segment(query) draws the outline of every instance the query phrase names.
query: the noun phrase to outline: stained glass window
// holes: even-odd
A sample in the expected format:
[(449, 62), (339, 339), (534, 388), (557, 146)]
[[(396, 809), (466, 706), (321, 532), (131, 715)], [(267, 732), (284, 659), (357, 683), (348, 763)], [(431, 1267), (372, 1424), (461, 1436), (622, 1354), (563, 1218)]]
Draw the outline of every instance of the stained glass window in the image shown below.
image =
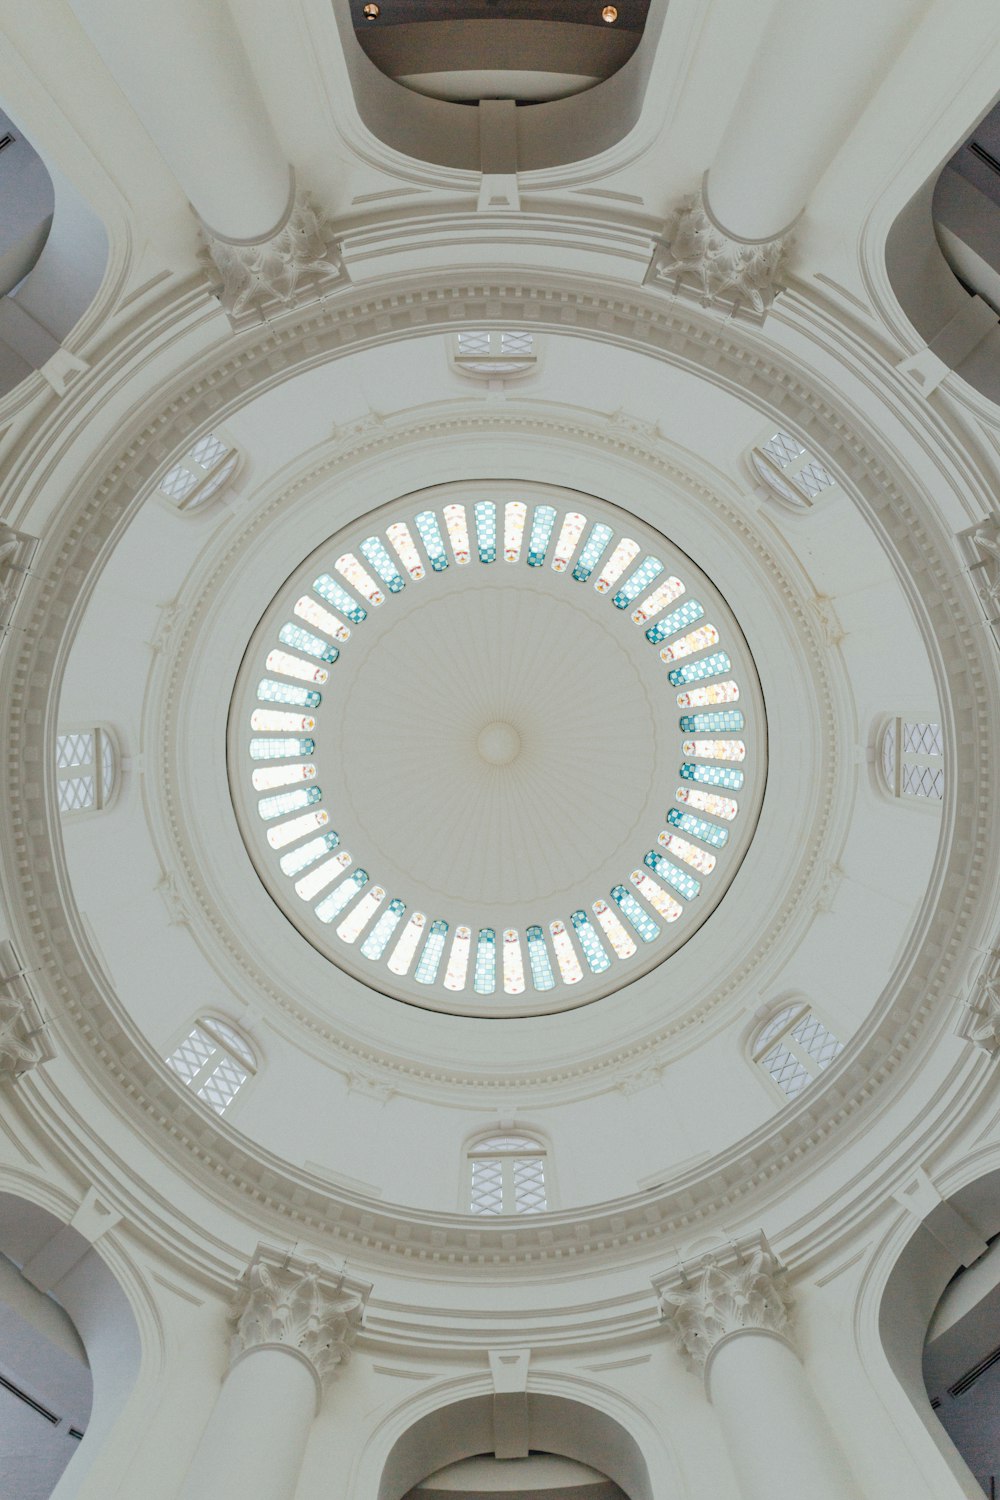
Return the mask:
[(282, 732), (313, 731), (317, 724), (313, 717), (273, 710), (257, 710), (253, 711), (251, 718), (251, 728), (258, 732)]
[(604, 523), (594, 523), (573, 570), (573, 579), (579, 582), (586, 582), (605, 551), (613, 534), (612, 528)]
[(702, 783), (734, 790), (742, 788), (744, 779), (743, 772), (715, 766), (705, 766), (682, 762), (680, 766), (680, 774), (683, 778)]
[(302, 596), (294, 605), (294, 613), (300, 618), (320, 629), (333, 639), (342, 643), (347, 641), (351, 634), (350, 628), (309, 596)]
[(700, 893), (700, 882), (654, 850), (650, 850), (644, 857), (645, 864), (676, 890), (686, 900), (693, 900)]
[(497, 554), (496, 541), (496, 507), (492, 502), (480, 501), (475, 504), (474, 510), (477, 539), (477, 547), (480, 562), (486, 564), (495, 562)]
[(385, 602), (385, 595), (368, 572), (353, 553), (347, 553), (338, 558), (334, 565), (336, 571), (375, 608)]
[(255, 768), (252, 774), (252, 785), (257, 791), (269, 790), (313, 779), (317, 770), (312, 762), (302, 764)]
[(843, 1049), (843, 1045), (813, 1013), (807, 1002), (795, 1002), (786, 1005), (768, 1019), (755, 1036), (751, 1049), (752, 1060), (763, 1068), (775, 1086), (788, 1098), (795, 1098), (808, 1083), (831, 1063)]
[(255, 738), (250, 741), (249, 750), (252, 759), (261, 760), (282, 759), (291, 757), (312, 755), (315, 748), (315, 741), (310, 738), (288, 738), (272, 737), (270, 738)]
[(268, 830), (266, 839), (273, 849), (280, 849), (315, 831), (328, 823), (329, 817), (325, 810), (318, 808), (300, 817), (294, 818)]
[(633, 561), (640, 551), (639, 544), (632, 539), (624, 538), (619, 541), (610, 558), (604, 566), (594, 586), (596, 591), (601, 594), (607, 593)]
[(596, 932), (585, 911), (581, 909), (571, 913), (571, 922), (590, 970), (594, 973), (601, 973), (609, 968), (611, 962)]
[(193, 1026), (189, 1034), (165, 1060), (182, 1081), (219, 1114), (224, 1113), (241, 1087), (256, 1070), (256, 1059), (248, 1043), (232, 1026), (217, 1017), (206, 1016)]
[(682, 605), (647, 629), (645, 633), (647, 639), (653, 644), (657, 644), (680, 631), (704, 616), (704, 606), (697, 599), (689, 599)]
[(533, 925), (528, 927), (526, 933), (530, 965), (533, 985), (536, 991), (545, 992), (555, 987), (555, 981), (541, 926)]
[(471, 556), (469, 533), (465, 506), (461, 504), (444, 505), (443, 513), (454, 558), (457, 565), (468, 565)]
[(695, 662), (686, 664), (682, 667), (673, 669), (668, 674), (668, 679), (673, 686), (681, 686), (693, 682), (720, 675), (731, 670), (730, 658), (723, 652), (719, 652)]
[(405, 587), (405, 581), (395, 565), (380, 538), (372, 536), (360, 542), (360, 550), (367, 561), (386, 585), (390, 593), (397, 593)]
[(416, 981), (426, 986), (435, 982), (444, 951), (448, 927), (447, 921), (438, 919), (431, 923), (426, 941), (414, 974)]
[(258, 813), (262, 819), (269, 820), (286, 815), (320, 801), (322, 796), (321, 789), (317, 787), (310, 787), (288, 792), (280, 793), (270, 797), (263, 798), (258, 801)]
[(680, 904), (655, 881), (641, 870), (632, 870), (629, 879), (639, 892), (668, 924), (676, 920), (681, 916), (683, 910)]
[(611, 895), (628, 921), (636, 930), (643, 942), (652, 942), (660, 931), (658, 925), (639, 904), (633, 895), (621, 884), (612, 887)]
[(325, 684), (329, 676), (328, 670), (287, 652), (275, 649), (270, 651), (266, 657), (265, 666), (268, 671), (295, 678), (302, 681), (319, 685)]
[(388, 966), (391, 972), (400, 976), (405, 975), (408, 971), (419, 944), (424, 934), (427, 922), (426, 914), (415, 912), (409, 918), (388, 960)]
[(296, 893), (303, 901), (310, 901), (335, 880), (351, 863), (351, 856), (345, 851), (341, 850), (330, 859), (323, 862), (298, 879), (295, 884)]
[(433, 571), (438, 572), (445, 570), (448, 566), (447, 554), (436, 515), (433, 510), (426, 510), (417, 514), (415, 519), (418, 530)]
[(522, 952), (519, 934), (515, 929), (510, 928), (503, 931), (502, 942), (502, 962), (504, 991), (508, 994), (520, 994), (524, 992), (525, 984)]
[(323, 697), (318, 691), (270, 679), (262, 679), (258, 684), (256, 696), (262, 701), (312, 708), (318, 707)]
[(561, 572), (566, 570), (578, 543), (586, 522), (582, 513), (568, 512), (564, 517), (554, 550), (552, 564), (553, 571)]
[(379, 917), (371, 931), (362, 944), (360, 950), (363, 956), (372, 961), (378, 961), (382, 956), (405, 911), (405, 904), (397, 898), (392, 898), (388, 907)]
[(691, 689), (678, 695), (676, 700), (679, 707), (697, 707), (738, 701), (740, 694), (738, 684), (731, 680)]
[(685, 586), (680, 579), (671, 576), (662, 582), (657, 587), (632, 613), (631, 618), (634, 623), (640, 624), (651, 618), (685, 592)]
[(354, 943), (368, 924), (385, 898), (386, 892), (384, 888), (376, 885), (364, 894), (361, 899), (336, 929), (338, 938), (350, 945)]
[(632, 957), (637, 950), (635, 943), (615, 914), (603, 899), (593, 902), (593, 909), (598, 922), (608, 939), (616, 955), (623, 960)]
[(651, 555), (646, 557), (641, 565), (620, 587), (614, 596), (613, 603), (617, 609), (626, 609), (634, 600), (663, 570), (664, 565), (660, 560)]
[[(673, 808), (668, 810), (667, 820), (673, 827), (700, 839), (716, 848), (722, 848), (728, 840), (729, 830), (720, 827), (706, 820)], [(660, 839), (669, 838), (674, 836), (661, 834)]]
[(738, 811), (738, 804), (736, 800), (691, 787), (692, 788), (677, 788), (676, 797), (678, 801), (714, 816), (730, 821), (735, 818)]
[(693, 733), (738, 732), (744, 729), (744, 717), (741, 711), (736, 710), (703, 713), (681, 716), (679, 722), (680, 729), (685, 733)]
[(324, 599), (353, 623), (360, 624), (367, 618), (367, 611), (338, 583), (328, 574), (323, 574), (314, 581), (313, 588)]
[(518, 501), (510, 501), (505, 505), (504, 516), (504, 561), (510, 563), (516, 563), (520, 556), (527, 512), (526, 503)]
[(744, 760), (746, 755), (745, 742), (741, 740), (723, 739), (696, 739), (686, 740), (682, 743), (682, 754), (699, 758), (739, 762)]
[(339, 845), (339, 835), (334, 831), (330, 831), (281, 856), (279, 863), (283, 873), (292, 878)]
[(367, 871), (359, 868), (316, 905), (315, 912), (320, 921), (327, 923), (333, 922), (353, 899), (368, 881)]
[(496, 981), (496, 945), (495, 930), (488, 929), (480, 929), (477, 942), (474, 978), (474, 988), (477, 993), (485, 995), (494, 993)]
[(468, 1207), (471, 1214), (494, 1216), (541, 1213), (548, 1208), (545, 1175), (546, 1150), (538, 1140), (522, 1134), (497, 1134), (474, 1143), (468, 1150)]
[(583, 977), (583, 972), (564, 923), (560, 919), (549, 923), (549, 930), (556, 959), (563, 982), (567, 984), (578, 983)]
[(529, 566), (538, 567), (543, 566), (557, 513), (554, 507), (547, 505), (537, 505), (534, 509), (529, 538), (527, 562)]
[(445, 988), (453, 992), (458, 992), (464, 989), (466, 984), (472, 937), (471, 927), (461, 925), (456, 928), (447, 965), (444, 983)]
[(659, 655), (664, 662), (677, 660), (718, 644), (719, 636), (717, 628), (712, 624), (706, 624), (669, 642), (660, 649)]

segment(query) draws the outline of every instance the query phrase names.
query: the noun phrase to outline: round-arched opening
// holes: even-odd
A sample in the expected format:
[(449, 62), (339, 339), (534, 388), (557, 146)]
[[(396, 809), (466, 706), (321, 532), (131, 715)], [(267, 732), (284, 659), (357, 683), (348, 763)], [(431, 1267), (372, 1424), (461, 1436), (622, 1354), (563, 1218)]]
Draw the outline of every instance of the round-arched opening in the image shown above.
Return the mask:
[[(141, 1358), (138, 1328), (126, 1294), (96, 1248), (85, 1235), (36, 1204), (10, 1193), (0, 1193), (0, 1420), (0, 1466), (10, 1493), (42, 1500), (58, 1486), (59, 1500), (69, 1500), (82, 1488), (92, 1461), (98, 1456), (135, 1383)], [(107, 1210), (87, 1199), (82, 1213), (100, 1218)]]
[(539, 1495), (567, 1500), (652, 1500), (653, 1493), (648, 1464), (634, 1436), (617, 1419), (594, 1407), (559, 1396), (531, 1392), (506, 1398), (483, 1395), (452, 1403), (424, 1415), (395, 1441), (385, 1461), (377, 1500), (445, 1500), (445, 1495), (479, 1496), (486, 1493), (506, 1500)]

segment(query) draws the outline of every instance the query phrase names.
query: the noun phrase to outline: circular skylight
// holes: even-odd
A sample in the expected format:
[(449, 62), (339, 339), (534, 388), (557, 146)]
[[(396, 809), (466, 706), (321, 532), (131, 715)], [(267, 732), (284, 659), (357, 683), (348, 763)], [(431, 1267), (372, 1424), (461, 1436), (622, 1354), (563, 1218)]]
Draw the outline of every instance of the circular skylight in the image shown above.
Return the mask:
[(383, 993), (436, 1009), (492, 1016), (562, 1009), (606, 995), (662, 961), (697, 930), (721, 899), (749, 844), (763, 793), (767, 755), (763, 701), (746, 643), (726, 602), (689, 557), (638, 518), (591, 497), (543, 486), (476, 484), (421, 492), (360, 520), (318, 549), (284, 584), (252, 636), (235, 691), (229, 734), (230, 785), (248, 851), (267, 890), (300, 931), (333, 962)]

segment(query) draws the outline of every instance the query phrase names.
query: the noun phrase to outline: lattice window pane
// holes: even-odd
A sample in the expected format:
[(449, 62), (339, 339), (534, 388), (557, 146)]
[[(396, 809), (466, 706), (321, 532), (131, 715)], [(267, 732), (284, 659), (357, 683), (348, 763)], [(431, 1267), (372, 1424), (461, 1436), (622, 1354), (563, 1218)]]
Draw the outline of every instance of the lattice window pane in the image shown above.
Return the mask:
[(194, 488), (198, 481), (197, 474), (180, 463), (170, 469), (161, 481), (159, 487), (160, 492), (175, 501), (180, 501), (187, 497)]
[(944, 778), (943, 769), (916, 765), (905, 765), (903, 769), (902, 790), (904, 794), (922, 798), (939, 800), (943, 798)]
[(943, 756), (943, 737), (939, 724), (903, 722), (903, 754)]
[(197, 1093), (219, 1113), (223, 1113), (249, 1075), (241, 1065), (231, 1058), (223, 1057), (206, 1080), (197, 1089)]
[(242, 1037), (230, 1026), (225, 1022), (214, 1016), (205, 1017), (205, 1023), (231, 1053), (245, 1063), (252, 1071), (255, 1067), (255, 1060), (252, 1050)]
[(535, 1151), (539, 1149), (537, 1142), (529, 1138), (515, 1135), (508, 1135), (504, 1134), (477, 1142), (473, 1150), (473, 1155), (530, 1150)]
[(896, 740), (896, 721), (892, 720), (884, 733), (882, 743), (882, 764), (883, 772), (890, 788), (894, 788), (897, 745)]
[(56, 764), (58, 769), (65, 769), (77, 766), (91, 766), (94, 758), (94, 747), (93, 734), (86, 732), (57, 735), (56, 744)]
[(92, 775), (61, 779), (58, 784), (58, 803), (60, 812), (65, 813), (83, 810), (95, 806), (95, 781)]
[(837, 1040), (819, 1020), (812, 1016), (807, 1016), (794, 1028), (791, 1035), (817, 1064), (820, 1069), (825, 1068), (842, 1050), (843, 1044)]
[(801, 468), (795, 476), (796, 482), (813, 498), (827, 487), (832, 487), (836, 484), (833, 476), (817, 460), (813, 460)]
[(501, 350), (503, 354), (512, 355), (529, 355), (533, 353), (534, 337), (532, 333), (527, 331), (502, 331), (501, 336)]
[(459, 355), (464, 356), (488, 355), (491, 349), (490, 332), (482, 330), (479, 331), (464, 331), (459, 333), (457, 337)]
[(793, 437), (786, 433), (778, 431), (763, 445), (761, 450), (774, 460), (781, 468), (785, 468), (790, 463), (803, 454), (805, 450)]
[(216, 1050), (212, 1042), (199, 1028), (195, 1028), (191, 1033), (166, 1060), (168, 1065), (182, 1078), (185, 1083), (190, 1083)]
[(756, 1039), (755, 1052), (758, 1056), (767, 1048), (768, 1044), (787, 1030), (793, 1019), (800, 1014), (803, 1008), (800, 1003), (795, 1003), (781, 1009), (765, 1026)]
[(228, 451), (228, 445), (213, 434), (207, 434), (200, 439), (190, 451), (189, 458), (207, 471), (213, 467)]
[(484, 1215), (500, 1215), (503, 1211), (503, 1181), (502, 1164), (499, 1160), (481, 1159), (472, 1161), (470, 1210), (473, 1214)]
[(513, 1166), (514, 1206), (517, 1213), (522, 1214), (542, 1212), (546, 1210), (547, 1204), (544, 1177), (544, 1159), (536, 1157), (527, 1159), (514, 1159)]
[(762, 1060), (762, 1064), (778, 1087), (790, 1098), (795, 1097), (809, 1081), (810, 1075), (801, 1061), (780, 1042)]

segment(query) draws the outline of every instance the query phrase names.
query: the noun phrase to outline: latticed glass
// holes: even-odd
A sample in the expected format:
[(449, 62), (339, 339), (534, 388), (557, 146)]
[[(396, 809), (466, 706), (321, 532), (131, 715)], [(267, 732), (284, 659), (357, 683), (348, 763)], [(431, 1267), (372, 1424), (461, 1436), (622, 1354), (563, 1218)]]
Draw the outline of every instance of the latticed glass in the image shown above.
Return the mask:
[(57, 734), (55, 746), (55, 761), (58, 806), (61, 814), (82, 812), (103, 807), (110, 797), (114, 787), (116, 768), (114, 747), (106, 732), (96, 728)]
[(894, 796), (907, 796), (929, 800), (941, 800), (944, 794), (943, 735), (940, 724), (927, 721), (911, 721), (897, 718), (890, 721), (883, 733), (881, 749), (881, 767), (888, 788)]
[(751, 1055), (786, 1097), (793, 1098), (843, 1050), (843, 1045), (801, 1000), (785, 1005), (770, 1018), (756, 1035)]
[(469, 1151), (468, 1158), (470, 1164), (469, 1211), (481, 1215), (527, 1214), (544, 1212), (548, 1207), (545, 1177), (545, 1151), (542, 1145), (531, 1137), (511, 1134), (501, 1134), (478, 1141)]
[(223, 1113), (256, 1067), (256, 1060), (248, 1043), (227, 1023), (216, 1017), (206, 1017), (203, 1022), (196, 1024), (189, 1034), (165, 1061), (194, 1092), (219, 1114)]

